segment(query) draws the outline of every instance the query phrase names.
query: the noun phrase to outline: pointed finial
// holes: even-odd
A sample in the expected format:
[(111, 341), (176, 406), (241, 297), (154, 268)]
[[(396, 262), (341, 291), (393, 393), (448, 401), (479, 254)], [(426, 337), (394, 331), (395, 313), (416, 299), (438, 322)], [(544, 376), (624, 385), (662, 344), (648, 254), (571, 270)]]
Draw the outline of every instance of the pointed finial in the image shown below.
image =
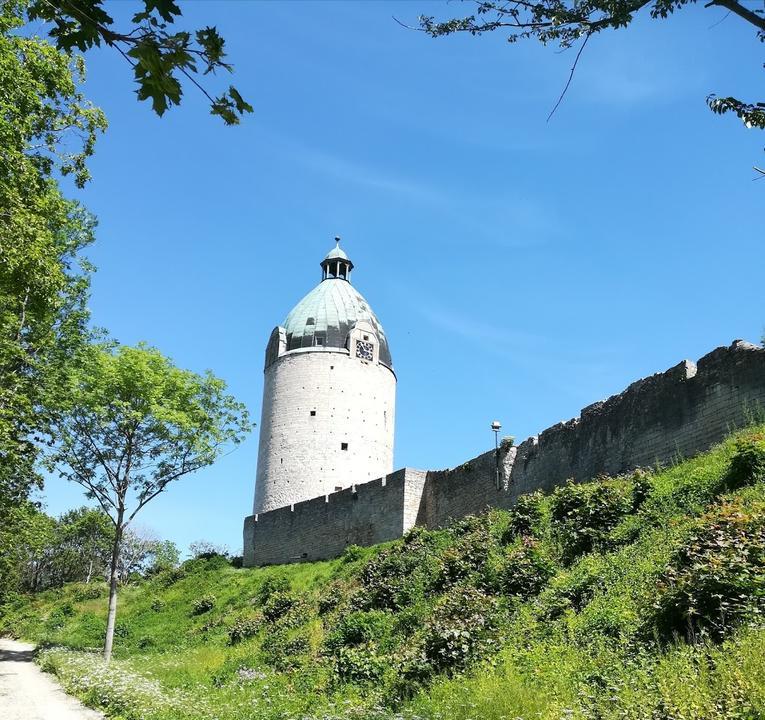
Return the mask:
[(335, 236), (334, 241), (335, 239), (336, 245), (338, 247), (341, 240), (340, 236)]

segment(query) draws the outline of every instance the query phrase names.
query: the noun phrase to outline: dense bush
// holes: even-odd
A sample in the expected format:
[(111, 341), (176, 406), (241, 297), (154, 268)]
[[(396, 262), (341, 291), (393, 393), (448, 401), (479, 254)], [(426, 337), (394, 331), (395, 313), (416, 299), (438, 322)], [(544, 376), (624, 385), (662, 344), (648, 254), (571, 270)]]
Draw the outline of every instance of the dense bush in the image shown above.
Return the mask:
[(234, 645), (242, 642), (256, 635), (261, 627), (261, 620), (257, 617), (249, 617), (245, 616), (237, 619), (228, 631), (229, 644)]
[(729, 490), (736, 489), (759, 482), (765, 481), (765, 434), (758, 434), (741, 439), (736, 443), (734, 455), (731, 460), (730, 467), (725, 479), (725, 487)]
[(340, 647), (333, 656), (334, 668), (334, 673), (340, 681), (363, 683), (379, 679), (383, 674), (388, 664), (387, 658), (379, 656), (374, 645), (363, 645), (352, 647)]
[(200, 615), (212, 610), (216, 602), (216, 597), (211, 594), (206, 594), (194, 600), (192, 604), (192, 613), (195, 615)]
[(307, 635), (301, 633), (297, 634), (289, 634), (285, 629), (274, 632), (268, 632), (263, 641), (261, 647), (265, 661), (273, 668), (282, 672), (296, 668), (302, 664), (303, 657), (310, 649), (310, 642)]
[(290, 593), (285, 591), (281, 591), (271, 594), (263, 606), (262, 611), (264, 619), (270, 623), (274, 623), (285, 618), (299, 607), (300, 603), (297, 597)]
[(393, 623), (393, 618), (391, 614), (383, 611), (372, 610), (370, 611), (354, 611), (338, 619), (325, 641), (326, 648), (331, 651), (336, 651), (343, 647), (355, 646), (374, 641), (378, 643), (384, 642), (391, 630)]
[(540, 549), (539, 543), (530, 537), (524, 537), (517, 545), (509, 548), (499, 562), (494, 572), (494, 587), (498, 592), (524, 599), (538, 594), (555, 572), (555, 565)]
[(279, 593), (287, 593), (291, 590), (289, 581), (285, 576), (280, 575), (266, 577), (258, 589), (255, 598), (258, 604), (263, 605), (270, 599), (272, 595)]
[(422, 643), (423, 655), (433, 672), (450, 671), (463, 668), (473, 659), (481, 654), (494, 644), (494, 631), (498, 620), (496, 602), (493, 598), (470, 586), (457, 586), (450, 591), (436, 604), (423, 632)]
[(649, 631), (655, 630), (665, 641), (681, 635), (691, 641), (706, 636), (719, 640), (744, 618), (761, 617), (765, 609), (765, 501), (748, 507), (741, 501), (722, 504), (703, 517), (694, 531), (675, 555), (666, 570), (662, 579), (659, 598), (649, 624)]
[(437, 549), (434, 542), (434, 534), (421, 531), (417, 529), (406, 537), (403, 542), (383, 549), (362, 567), (359, 578), (362, 587), (353, 600), (360, 609), (383, 609), (396, 610), (404, 608), (420, 599), (434, 583), (434, 580), (440, 569)]
[(517, 537), (537, 535), (540, 531), (542, 520), (542, 503), (544, 496), (539, 490), (535, 492), (521, 495), (508, 513), (509, 517), (507, 527), (501, 541), (506, 544)]
[(570, 481), (565, 485), (555, 489), (551, 497), (551, 528), (554, 538), (558, 543), (561, 557), (564, 562), (570, 562), (577, 557), (594, 549), (606, 549), (608, 534), (630, 513), (637, 509), (647, 496), (647, 479), (644, 473), (636, 473), (631, 480), (624, 478), (601, 478), (591, 483), (577, 484)]

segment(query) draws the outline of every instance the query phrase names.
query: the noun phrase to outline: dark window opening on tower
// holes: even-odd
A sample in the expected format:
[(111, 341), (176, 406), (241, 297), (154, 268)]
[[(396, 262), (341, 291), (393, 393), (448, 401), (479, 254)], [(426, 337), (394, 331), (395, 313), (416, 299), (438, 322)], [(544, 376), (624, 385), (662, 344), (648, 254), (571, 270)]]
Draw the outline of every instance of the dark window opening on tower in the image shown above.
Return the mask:
[(346, 451), (348, 450), (348, 443), (346, 442), (342, 442), (341, 445), (341, 450)]
[(315, 344), (318, 346), (323, 346), (324, 342), (324, 339), (321, 337), (316, 337), (315, 340)]
[(368, 341), (369, 340), (369, 336), (368, 335), (364, 335), (363, 338), (364, 341)]
[(310, 414), (311, 417), (315, 417), (316, 415), (316, 411), (311, 409)]

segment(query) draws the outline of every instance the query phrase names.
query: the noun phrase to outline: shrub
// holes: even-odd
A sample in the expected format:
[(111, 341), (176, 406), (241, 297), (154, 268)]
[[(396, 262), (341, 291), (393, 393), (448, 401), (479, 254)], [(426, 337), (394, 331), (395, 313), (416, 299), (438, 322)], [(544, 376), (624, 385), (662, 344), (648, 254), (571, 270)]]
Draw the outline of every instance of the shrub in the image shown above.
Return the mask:
[(78, 602), (88, 600), (97, 599), (104, 596), (109, 588), (103, 583), (87, 583), (89, 584), (84, 584), (76, 589), (73, 594), (74, 600)]
[(158, 597), (152, 599), (150, 607), (153, 611), (158, 612), (162, 611), (166, 605), (165, 601)]
[(730, 490), (765, 481), (765, 435), (757, 434), (739, 440), (735, 446), (735, 451), (731, 460), (729, 469), (724, 481), (725, 489)]
[(540, 610), (539, 615), (542, 619), (551, 620), (558, 618), (569, 609), (579, 613), (592, 598), (602, 580), (598, 567), (584, 559), (575, 565), (568, 575), (556, 577), (551, 585), (546, 588), (540, 596)]
[(765, 502), (760, 502), (749, 508), (739, 501), (724, 504), (701, 518), (697, 528), (673, 557), (664, 573), (660, 587), (661, 594), (648, 623), (649, 632), (655, 630), (661, 638), (667, 640), (677, 635), (685, 635), (692, 641), (699, 637), (708, 636), (715, 640), (721, 639), (738, 623), (749, 616), (760, 615), (765, 609)]
[(193, 601), (192, 606), (192, 615), (200, 615), (212, 610), (216, 602), (216, 597), (211, 594), (206, 594)]
[(377, 680), (382, 676), (387, 665), (386, 659), (378, 655), (374, 645), (364, 645), (356, 647), (340, 647), (334, 657), (334, 673), (341, 680), (345, 682), (366, 682)]
[(344, 589), (341, 584), (334, 582), (327, 587), (318, 599), (318, 610), (320, 615), (324, 615), (338, 608), (344, 599)]
[(285, 630), (267, 634), (262, 643), (261, 647), (265, 661), (277, 670), (282, 672), (298, 667), (301, 663), (301, 656), (306, 654), (310, 649), (310, 643), (307, 635), (301, 634), (290, 636)]
[(458, 533), (458, 539), (454, 546), (444, 551), (440, 559), (440, 565), (435, 584), (435, 588), (442, 589), (448, 587), (483, 569), (486, 563), (494, 543), (489, 530), (485, 524), (472, 523), (470, 530), (460, 537), (459, 533), (465, 531), (459, 524), (449, 530), (453, 533)]
[(254, 636), (258, 633), (261, 625), (260, 619), (256, 617), (239, 617), (228, 631), (229, 644), (234, 645)]
[(469, 586), (457, 586), (443, 597), (435, 606), (432, 616), (424, 629), (422, 647), (424, 657), (434, 672), (463, 668), (474, 658), (486, 651), (491, 646), (496, 618), (496, 603), (492, 598)]
[(119, 638), (126, 638), (130, 636), (132, 631), (128, 624), (124, 623), (116, 622), (114, 630), (114, 635)]
[(264, 619), (270, 623), (274, 623), (285, 617), (289, 613), (298, 606), (298, 599), (290, 593), (285, 591), (281, 591), (271, 594), (262, 609)]
[(270, 576), (265, 579), (257, 590), (255, 597), (258, 604), (263, 605), (267, 602), (272, 595), (279, 593), (287, 593), (291, 590), (289, 580), (285, 577), (280, 575), (278, 576)]
[(433, 542), (433, 535), (418, 528), (415, 528), (405, 536), (404, 541), (383, 549), (363, 566), (360, 573), (361, 589), (353, 596), (360, 609), (401, 609), (421, 599), (432, 585), (439, 571), (439, 562), (437, 552)]
[(186, 576), (188, 572), (184, 566), (163, 571), (157, 574), (152, 581), (155, 585), (161, 588), (168, 588)]
[(341, 557), (343, 563), (349, 563), (354, 562), (362, 558), (364, 554), (364, 549), (358, 545), (352, 544), (346, 547)]
[(381, 611), (374, 610), (370, 611), (354, 611), (340, 618), (334, 630), (330, 633), (325, 641), (325, 647), (332, 651), (336, 651), (343, 647), (357, 646), (366, 643), (374, 642), (378, 644), (384, 641), (389, 634), (393, 623), (393, 617), (388, 613)]
[(524, 537), (518, 545), (509, 549), (507, 553), (500, 561), (495, 571), (494, 587), (500, 592), (520, 598), (527, 598), (538, 594), (555, 572), (555, 566), (550, 559), (540, 552), (538, 542), (529, 537)]
[(645, 490), (641, 476), (639, 483), (632, 483), (623, 478), (601, 478), (591, 483), (575, 484), (570, 481), (564, 486), (556, 488), (551, 497), (551, 527), (553, 536), (559, 544), (562, 561), (568, 563), (581, 554), (606, 547), (608, 533), (645, 498)]
[(522, 495), (518, 498), (515, 504), (509, 511), (509, 518), (508, 525), (502, 537), (502, 541), (505, 545), (519, 536), (538, 535), (542, 519), (541, 505), (544, 495), (539, 491), (534, 492)]

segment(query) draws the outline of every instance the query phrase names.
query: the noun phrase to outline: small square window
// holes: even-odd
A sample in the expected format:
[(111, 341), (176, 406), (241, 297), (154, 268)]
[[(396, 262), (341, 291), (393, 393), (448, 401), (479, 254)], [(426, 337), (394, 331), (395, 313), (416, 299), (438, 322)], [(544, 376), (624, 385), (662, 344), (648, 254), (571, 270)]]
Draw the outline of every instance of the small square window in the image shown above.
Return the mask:
[(316, 411), (311, 409), (310, 414), (311, 417), (315, 417), (316, 415)]
[(335, 492), (341, 491), (342, 490), (342, 486), (335, 486)]
[(369, 336), (368, 335), (364, 335), (363, 338), (364, 341), (368, 341), (369, 340)]
[(324, 339), (320, 337), (316, 337), (315, 340), (315, 344), (318, 346), (323, 346), (324, 342)]
[(346, 442), (342, 442), (341, 445), (341, 450), (346, 451), (348, 450), (348, 443)]

